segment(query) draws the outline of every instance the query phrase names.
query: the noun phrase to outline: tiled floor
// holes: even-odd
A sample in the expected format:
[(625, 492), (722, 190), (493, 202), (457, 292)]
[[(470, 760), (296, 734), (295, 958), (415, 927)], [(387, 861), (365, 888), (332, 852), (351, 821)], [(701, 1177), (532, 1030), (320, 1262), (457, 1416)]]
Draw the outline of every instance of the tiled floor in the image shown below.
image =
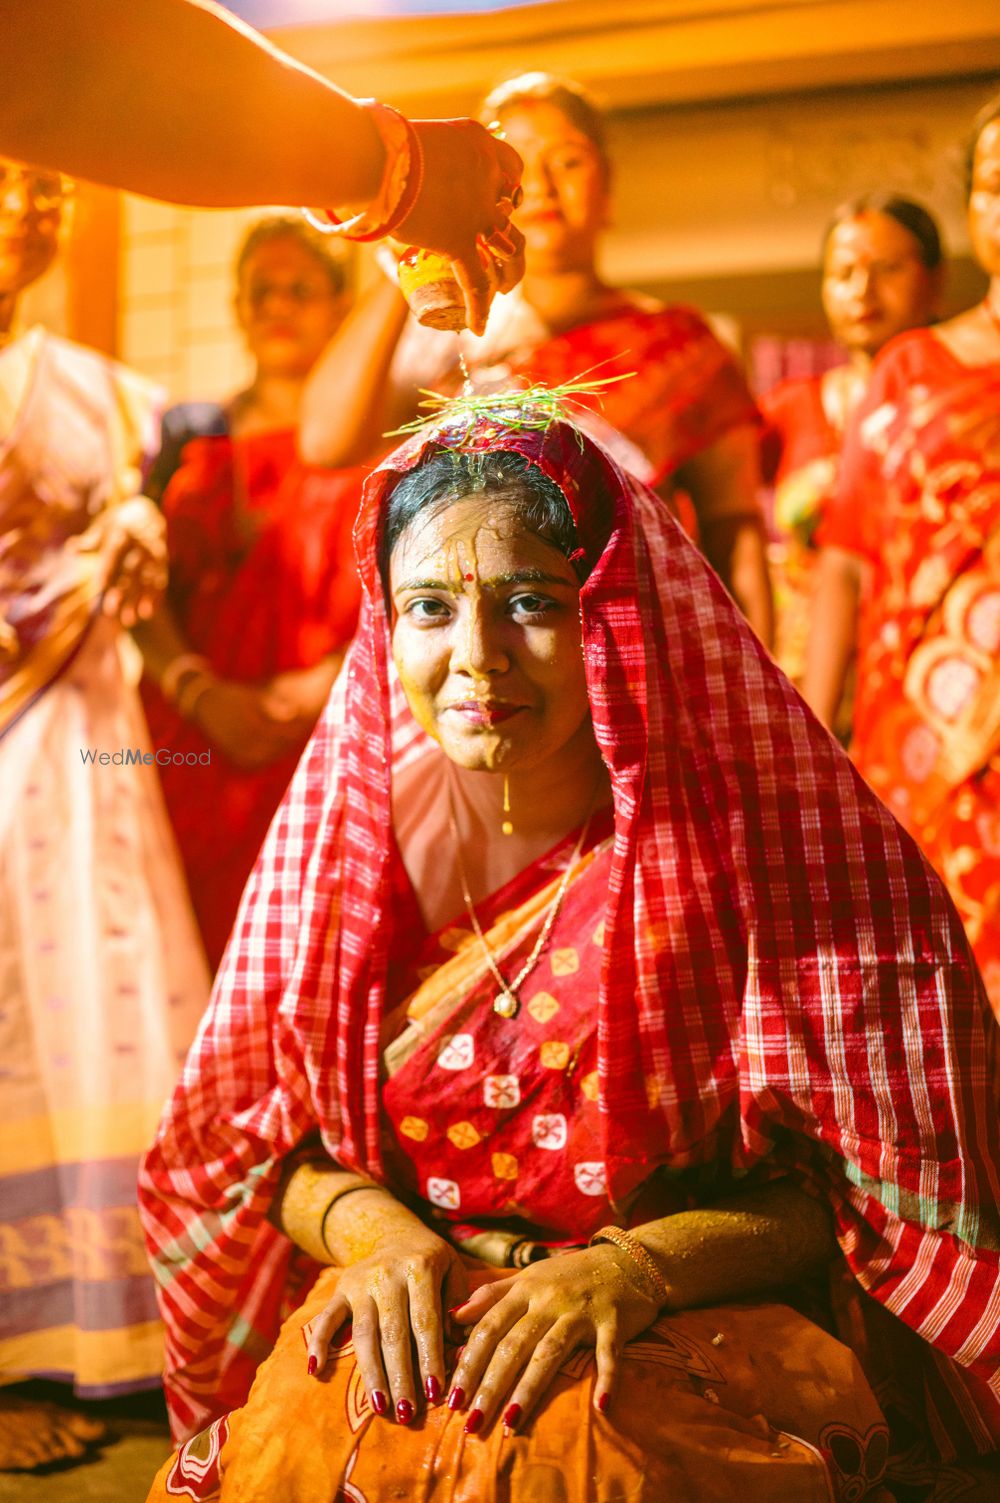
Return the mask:
[[(105, 1420), (112, 1440), (84, 1464), (42, 1473), (0, 1473), (0, 1503), (144, 1503), (153, 1477), (171, 1449), (162, 1398), (159, 1394), (147, 1394), (107, 1403), (79, 1406)], [(64, 1393), (53, 1385), (31, 1384), (18, 1391), (35, 1393), (40, 1397), (62, 1399)]]

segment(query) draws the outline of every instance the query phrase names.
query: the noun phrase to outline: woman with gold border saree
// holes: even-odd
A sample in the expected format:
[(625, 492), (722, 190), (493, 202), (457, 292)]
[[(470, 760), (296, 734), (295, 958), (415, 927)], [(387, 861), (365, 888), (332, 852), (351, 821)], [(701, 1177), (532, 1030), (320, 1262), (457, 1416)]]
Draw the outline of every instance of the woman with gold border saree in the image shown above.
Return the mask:
[[(163, 1342), (135, 1204), (135, 1172), (208, 996), (207, 975), (162, 802), (136, 689), (128, 680), (121, 653), (122, 627), (155, 589), (164, 554), (152, 504), (137, 497), (143, 453), (155, 435), (155, 390), (143, 377), (36, 327), (0, 348), (0, 1070), (3, 1082), (0, 1122), (0, 1372), (4, 1383), (39, 1376), (71, 1384), (78, 1397), (97, 1398), (157, 1385)], [(18, 290), (40, 275), (54, 255), (65, 184), (56, 175), (0, 161), (0, 315), (11, 315)], [(79, 1455), (95, 1428), (56, 1409), (11, 1412), (12, 1396), (0, 1390), (0, 1466), (28, 1467)]]
[(349, 660), (260, 855), (205, 1023), (141, 1175), (141, 1202), (168, 1332), (167, 1390), (180, 1449), (159, 1474), (151, 1499), (517, 1499), (581, 1503), (616, 1498), (888, 1499), (894, 1477), (927, 1499), (944, 1471), (984, 1499), (1000, 1433), (997, 1197), (1000, 1181), (994, 1030), (967, 942), (937, 879), (775, 667), (714, 576), (654, 495), (551, 409), (502, 398), (462, 403), (386, 460), (369, 481), (356, 535), (365, 604)]
[(900, 335), (877, 357), (869, 390), (847, 433), (839, 493), (820, 531), (822, 557), (815, 609), (816, 631), (803, 693), (828, 724), (853, 655), (857, 685), (850, 753), (862, 774), (918, 843), (946, 884), (967, 929), (996, 1015), (1000, 1020), (1000, 97), (979, 116), (970, 153), (968, 227), (977, 259), (991, 280), (985, 299), (941, 325)]

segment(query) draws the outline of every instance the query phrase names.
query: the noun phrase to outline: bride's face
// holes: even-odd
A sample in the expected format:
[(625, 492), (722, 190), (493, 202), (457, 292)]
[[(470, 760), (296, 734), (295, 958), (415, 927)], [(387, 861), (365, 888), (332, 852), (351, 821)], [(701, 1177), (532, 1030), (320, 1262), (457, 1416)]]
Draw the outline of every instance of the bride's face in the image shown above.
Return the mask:
[(591, 721), (580, 638), (579, 580), (559, 550), (522, 527), (510, 503), (472, 496), (418, 516), (397, 543), (390, 561), (393, 657), (412, 713), (453, 762), (468, 770), (526, 771), (558, 756)]

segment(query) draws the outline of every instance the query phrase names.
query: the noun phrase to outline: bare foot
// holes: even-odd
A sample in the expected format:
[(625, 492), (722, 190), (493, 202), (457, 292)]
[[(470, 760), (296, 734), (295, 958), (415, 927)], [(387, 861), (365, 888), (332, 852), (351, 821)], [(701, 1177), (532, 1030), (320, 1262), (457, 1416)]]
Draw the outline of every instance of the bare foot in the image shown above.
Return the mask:
[(77, 1459), (85, 1455), (87, 1448), (106, 1439), (107, 1431), (103, 1423), (67, 1408), (45, 1402), (28, 1400), (0, 1390), (0, 1470), (30, 1470), (54, 1463)]

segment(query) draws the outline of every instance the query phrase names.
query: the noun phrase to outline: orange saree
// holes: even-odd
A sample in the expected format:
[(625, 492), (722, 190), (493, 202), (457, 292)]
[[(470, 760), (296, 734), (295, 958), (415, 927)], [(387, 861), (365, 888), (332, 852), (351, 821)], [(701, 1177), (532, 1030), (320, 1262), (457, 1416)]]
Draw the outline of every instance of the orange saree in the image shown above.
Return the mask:
[(994, 1009), (1000, 1017), (1000, 365), (966, 368), (930, 331), (915, 331), (896, 339), (876, 363), (871, 388), (847, 436), (840, 494), (822, 531), (822, 542), (856, 553), (871, 565), (858, 623), (857, 687), (851, 755), (866, 779), (918, 841), (950, 890), (973, 944)]

